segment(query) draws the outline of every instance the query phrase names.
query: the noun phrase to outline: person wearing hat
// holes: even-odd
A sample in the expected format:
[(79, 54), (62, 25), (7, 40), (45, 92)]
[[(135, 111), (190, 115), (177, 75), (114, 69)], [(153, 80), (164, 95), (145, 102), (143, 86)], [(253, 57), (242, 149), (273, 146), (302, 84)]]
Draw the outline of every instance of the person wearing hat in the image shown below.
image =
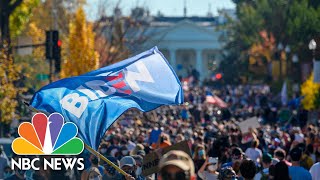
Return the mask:
[(129, 176), (125, 177), (124, 175), (122, 179), (129, 180), (143, 180), (143, 178), (139, 176), (137, 178), (136, 171), (136, 162), (134, 158), (130, 156), (127, 156), (123, 157), (120, 161), (120, 168), (128, 174)]
[(159, 163), (160, 176), (159, 177), (160, 180), (196, 180), (196, 177), (194, 164), (190, 156), (186, 153), (182, 151), (176, 150), (172, 150), (165, 154), (161, 159)]
[(301, 149), (297, 147), (294, 147), (290, 152), (290, 157), (292, 162), (292, 166), (290, 167), (289, 168), (289, 174), (291, 178), (291, 180), (302, 180), (300, 179), (307, 180), (312, 180), (312, 177), (309, 171), (300, 166), (301, 156), (302, 158), (302, 153), (303, 153)]
[(272, 163), (272, 156), (270, 154), (266, 153), (267, 154), (263, 154), (262, 159), (262, 164), (263, 168), (262, 171), (255, 175), (254, 180), (269, 179), (268, 177), (269, 175), (269, 168)]
[[(219, 172), (218, 174), (217, 170), (218, 162), (218, 158), (214, 158), (210, 157), (208, 159), (207, 157), (205, 162), (199, 170), (198, 173), (198, 175), (201, 179), (206, 180), (217, 180)], [(207, 169), (207, 171), (204, 170)]]
[(143, 145), (141, 144), (136, 144), (135, 148), (130, 152), (130, 155), (137, 155), (137, 152), (141, 150), (144, 150), (145, 149)]
[(139, 175), (141, 179), (146, 179), (141, 175), (142, 173), (143, 157), (139, 155), (133, 155), (135, 156), (131, 156), (134, 158), (136, 162), (136, 168), (137, 166), (136, 171), (136, 176), (139, 177)]

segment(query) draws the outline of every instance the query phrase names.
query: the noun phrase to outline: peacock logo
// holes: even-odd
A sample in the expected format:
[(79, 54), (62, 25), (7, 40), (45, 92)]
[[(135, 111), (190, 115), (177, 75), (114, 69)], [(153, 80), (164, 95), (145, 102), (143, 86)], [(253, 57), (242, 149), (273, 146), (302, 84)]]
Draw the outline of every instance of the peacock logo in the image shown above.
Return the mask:
[(21, 123), (18, 129), (19, 137), (14, 140), (12, 144), (12, 148), (13, 152), (19, 155), (77, 155), (81, 153), (84, 149), (84, 145), (82, 140), (76, 137), (78, 133), (78, 128), (74, 123), (70, 122), (64, 123), (64, 119), (62, 115), (58, 113), (53, 113), (48, 117), (42, 113), (36, 113), (32, 119), (32, 123), (28, 122)]

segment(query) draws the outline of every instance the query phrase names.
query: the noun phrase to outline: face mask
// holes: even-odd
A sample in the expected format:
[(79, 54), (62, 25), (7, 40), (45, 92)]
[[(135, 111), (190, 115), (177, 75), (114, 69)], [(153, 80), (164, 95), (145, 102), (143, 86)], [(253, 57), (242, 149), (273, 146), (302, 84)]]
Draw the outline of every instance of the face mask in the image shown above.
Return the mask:
[(140, 167), (138, 167), (136, 171), (136, 175), (139, 176), (142, 172), (142, 168)]
[(216, 166), (214, 165), (209, 165), (208, 168), (209, 171), (215, 171), (216, 170)]
[(122, 151), (122, 155), (127, 155), (128, 154), (128, 150), (122, 150), (121, 153)]
[(101, 149), (101, 153), (104, 154), (106, 153), (107, 149)]
[(204, 150), (199, 150), (198, 152), (199, 156), (203, 156), (204, 154)]

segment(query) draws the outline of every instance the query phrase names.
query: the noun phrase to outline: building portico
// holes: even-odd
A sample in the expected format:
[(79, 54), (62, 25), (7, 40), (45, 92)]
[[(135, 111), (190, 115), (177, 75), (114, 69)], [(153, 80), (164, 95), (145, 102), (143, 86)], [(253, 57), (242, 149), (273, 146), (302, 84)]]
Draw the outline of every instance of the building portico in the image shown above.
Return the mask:
[(199, 72), (200, 80), (204, 80), (205, 78), (209, 78), (210, 74), (211, 74), (210, 69), (211, 64), (219, 64), (220, 60), (221, 60), (219, 52), (221, 45), (218, 41), (218, 39), (222, 32), (217, 32), (213, 27), (209, 28), (200, 26), (194, 23), (187, 20), (184, 20), (170, 27), (166, 30), (158, 34), (151, 39), (154, 41), (148, 41), (155, 43), (151, 45), (157, 45), (160, 50), (168, 60), (176, 72), (179, 76), (186, 77), (191, 70), (195, 69)]

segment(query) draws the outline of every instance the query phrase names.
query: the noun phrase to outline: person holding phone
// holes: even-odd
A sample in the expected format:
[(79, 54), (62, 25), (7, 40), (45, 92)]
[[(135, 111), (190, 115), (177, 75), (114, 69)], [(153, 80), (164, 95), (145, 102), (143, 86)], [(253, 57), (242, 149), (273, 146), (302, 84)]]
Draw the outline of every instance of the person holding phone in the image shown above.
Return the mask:
[(206, 180), (217, 180), (218, 178), (219, 173), (217, 172), (218, 164), (218, 158), (216, 157), (209, 157), (208, 159), (207, 157), (205, 162), (199, 170), (198, 173), (198, 175), (201, 179)]

